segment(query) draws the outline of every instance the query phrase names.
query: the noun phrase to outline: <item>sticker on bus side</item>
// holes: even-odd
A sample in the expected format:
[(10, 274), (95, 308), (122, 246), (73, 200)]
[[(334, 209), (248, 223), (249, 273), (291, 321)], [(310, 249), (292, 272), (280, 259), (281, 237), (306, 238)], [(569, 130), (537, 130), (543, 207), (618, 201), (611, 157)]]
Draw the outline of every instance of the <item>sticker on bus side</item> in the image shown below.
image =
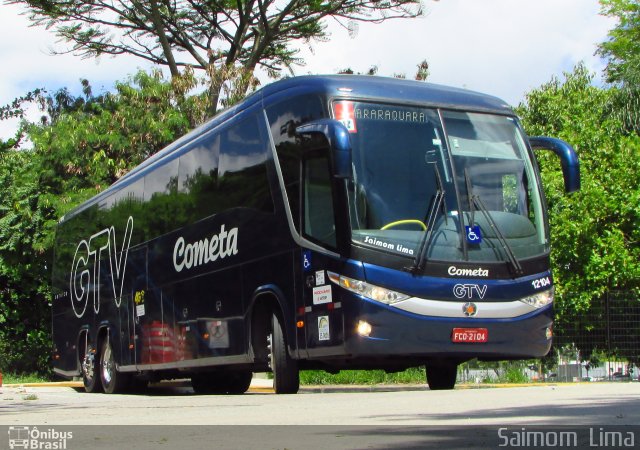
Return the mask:
[(315, 305), (328, 303), (332, 303), (332, 291), (330, 285), (324, 285), (322, 286), (318, 286), (313, 288), (313, 304)]
[(318, 339), (321, 341), (331, 340), (330, 339), (329, 316), (318, 316)]
[(357, 130), (355, 116), (355, 106), (353, 102), (349, 101), (340, 101), (333, 104), (334, 114), (335, 119), (343, 123), (343, 124), (347, 129), (350, 133), (357, 133)]

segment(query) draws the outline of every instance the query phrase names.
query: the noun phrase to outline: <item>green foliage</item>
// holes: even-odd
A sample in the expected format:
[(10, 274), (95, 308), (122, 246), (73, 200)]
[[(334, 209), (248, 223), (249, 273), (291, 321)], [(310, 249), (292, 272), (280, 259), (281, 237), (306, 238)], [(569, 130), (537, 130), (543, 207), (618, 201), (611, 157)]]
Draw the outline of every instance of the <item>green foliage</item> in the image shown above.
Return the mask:
[(625, 131), (634, 132), (640, 135), (640, 5), (637, 0), (601, 0), (602, 14), (615, 19), (618, 24), (608, 33), (608, 40), (599, 45), (598, 53), (608, 61), (605, 73), (609, 82), (614, 84), (618, 89), (614, 91), (614, 95), (610, 103), (610, 113), (622, 120)]
[(52, 252), (55, 227), (59, 218), (75, 206), (106, 187), (144, 159), (184, 134), (202, 115), (198, 97), (185, 98), (180, 86), (162, 79), (159, 73), (148, 74), (141, 72), (128, 81), (116, 84), (116, 93), (93, 97), (88, 83), (83, 83), (84, 98), (73, 98), (65, 89), (46, 98), (44, 104), (51, 118), (43, 123), (25, 124), (26, 133), (33, 143), (33, 149), (15, 150), (15, 146), (4, 142), (0, 153), (0, 341), (0, 370), (18, 373), (37, 372), (45, 375), (49, 372), (50, 336), (50, 289)]
[(355, 22), (380, 22), (395, 18), (412, 18), (422, 14), (421, 2), (416, 0), (388, 0), (382, 1), (354, 0), (266, 2), (225, 1), (161, 2), (154, 0), (147, 2), (124, 0), (117, 2), (102, 0), (7, 0), (8, 4), (17, 4), (25, 7), (33, 24), (45, 26), (70, 45), (70, 51), (85, 57), (97, 57), (104, 54), (117, 55), (130, 54), (155, 64), (168, 66), (173, 77), (179, 76), (179, 69), (191, 66), (207, 74), (209, 89), (209, 112), (215, 112), (220, 100), (224, 100), (224, 89), (234, 86), (225, 98), (233, 100), (244, 95), (254, 83), (254, 70), (259, 67), (273, 77), (278, 77), (281, 71), (303, 63), (295, 46), (300, 42), (323, 41), (328, 39), (325, 20), (331, 18), (346, 27)]
[(620, 119), (608, 114), (608, 105), (616, 93), (615, 89), (602, 89), (592, 85), (592, 75), (580, 64), (572, 73), (564, 73), (564, 81), (557, 78), (528, 94), (525, 102), (518, 109), (528, 134), (554, 136), (565, 140), (574, 146), (580, 158), (582, 187), (579, 192), (567, 196), (563, 191), (563, 181), (558, 159), (551, 152), (537, 152), (549, 208), (552, 240), (552, 262), (556, 284), (556, 299), (557, 325), (561, 330), (563, 325), (579, 315), (587, 314), (591, 304), (601, 301), (605, 293), (611, 290), (625, 290), (637, 292), (640, 288), (640, 185), (637, 175), (640, 170), (640, 139), (637, 135), (628, 136), (621, 133), (622, 125)]
[(16, 384), (39, 383), (47, 382), (51, 381), (51, 377), (45, 377), (37, 373), (25, 373), (21, 374), (7, 373), (3, 373), (3, 385)]
[(505, 371), (499, 379), (500, 382), (509, 383), (526, 383), (531, 382), (527, 376), (524, 371), (524, 368), (520, 365), (516, 365), (512, 363), (506, 367)]
[(38, 201), (39, 189), (36, 172), (36, 166), (29, 151), (8, 151), (0, 154), (0, 253), (0, 356), (0, 371), (10, 369), (16, 372), (32, 371), (36, 370), (47, 371), (49, 350), (48, 331), (50, 324), (50, 316), (47, 305), (48, 288), (46, 264), (47, 254), (37, 243), (42, 237), (41, 227), (46, 220), (47, 208), (39, 208)]
[(426, 376), (424, 367), (419, 368), (411, 368), (404, 371), (393, 373), (387, 373), (382, 370), (347, 370), (341, 371), (336, 374), (330, 374), (321, 370), (315, 370), (301, 371), (300, 376), (301, 385), (329, 385), (352, 384), (364, 385), (387, 384), (426, 384)]
[(608, 32), (608, 40), (600, 44), (598, 53), (608, 60), (606, 72), (609, 81), (613, 83), (624, 82), (630, 73), (640, 71), (640, 5), (637, 0), (600, 0), (602, 14), (617, 20), (617, 25)]

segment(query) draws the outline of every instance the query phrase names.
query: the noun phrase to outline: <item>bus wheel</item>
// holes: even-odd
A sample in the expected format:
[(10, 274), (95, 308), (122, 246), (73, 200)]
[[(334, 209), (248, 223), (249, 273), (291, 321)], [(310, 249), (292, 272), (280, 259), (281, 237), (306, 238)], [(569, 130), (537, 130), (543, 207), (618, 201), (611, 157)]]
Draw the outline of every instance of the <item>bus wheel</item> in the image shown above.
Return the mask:
[(426, 375), (427, 383), (431, 391), (432, 390), (450, 390), (454, 388), (457, 376), (457, 364), (449, 362), (450, 363), (430, 364), (426, 364)]
[(105, 339), (101, 348), (100, 363), (100, 377), (105, 393), (110, 394), (117, 393), (123, 391), (127, 384), (128, 379), (127, 374), (118, 372), (116, 368), (116, 363), (112, 347), (109, 338)]
[(226, 386), (226, 392), (229, 394), (242, 394), (246, 392), (250, 387), (253, 376), (253, 372), (249, 370), (243, 370), (239, 371), (235, 371), (227, 373)]
[(89, 393), (102, 392), (102, 386), (98, 378), (98, 366), (94, 349), (87, 347), (85, 354), (81, 363), (82, 375), (85, 391)]
[(192, 375), (191, 380), (192, 387), (195, 393), (200, 394), (242, 394), (248, 390), (250, 386), (253, 374), (250, 370), (235, 370), (233, 371), (214, 371), (197, 373)]
[(299, 374), (297, 362), (289, 356), (281, 320), (277, 314), (272, 315), (272, 332), (270, 336), (270, 365), (274, 379), (274, 387), (276, 394), (290, 394), (297, 393), (299, 388)]
[(220, 394), (224, 393), (224, 391), (219, 384), (220, 380), (215, 373), (211, 372), (204, 372), (192, 375), (191, 380), (192, 388), (196, 394)]

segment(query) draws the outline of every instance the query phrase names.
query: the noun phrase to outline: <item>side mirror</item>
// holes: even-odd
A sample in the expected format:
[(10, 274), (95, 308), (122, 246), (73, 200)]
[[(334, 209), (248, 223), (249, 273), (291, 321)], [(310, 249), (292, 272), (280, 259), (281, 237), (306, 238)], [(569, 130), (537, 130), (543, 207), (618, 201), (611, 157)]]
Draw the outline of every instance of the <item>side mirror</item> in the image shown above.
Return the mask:
[(529, 140), (533, 149), (541, 149), (550, 150), (560, 157), (566, 193), (574, 192), (580, 190), (580, 167), (578, 158), (572, 146), (565, 142), (559, 139), (546, 137), (530, 137)]
[(296, 132), (301, 135), (319, 134), (324, 135), (328, 142), (330, 147), (332, 175), (337, 178), (352, 179), (352, 149), (348, 130), (341, 122), (331, 119), (320, 119), (300, 126), (296, 128)]

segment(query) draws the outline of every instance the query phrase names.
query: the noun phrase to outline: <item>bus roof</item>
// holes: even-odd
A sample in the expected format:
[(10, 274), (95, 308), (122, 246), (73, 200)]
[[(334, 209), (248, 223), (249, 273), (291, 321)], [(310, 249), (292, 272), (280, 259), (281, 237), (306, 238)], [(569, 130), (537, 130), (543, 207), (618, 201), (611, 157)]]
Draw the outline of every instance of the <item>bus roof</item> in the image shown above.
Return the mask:
[(249, 107), (262, 100), (265, 106), (296, 95), (305, 94), (323, 94), (338, 98), (366, 98), (370, 100), (408, 103), (468, 110), (513, 114), (509, 106), (499, 98), (467, 90), (417, 81), (384, 77), (356, 75), (309, 75), (283, 79), (265, 86), (234, 106), (224, 110), (202, 125), (147, 159), (114, 184), (118, 184), (139, 172), (156, 161), (163, 159), (184, 143), (209, 130), (216, 127)]
[(108, 194), (136, 179), (150, 167), (166, 158), (192, 140), (226, 122), (243, 111), (260, 102), (265, 106), (278, 102), (289, 97), (305, 94), (321, 94), (333, 98), (366, 99), (371, 101), (390, 102), (398, 102), (408, 104), (503, 114), (513, 114), (512, 108), (499, 98), (468, 90), (412, 80), (363, 75), (309, 75), (283, 79), (267, 85), (253, 93), (237, 104), (224, 110), (203, 124), (148, 158), (104, 191), (67, 214), (73, 215)]
[(301, 91), (323, 93), (336, 97), (361, 98), (383, 101), (399, 101), (405, 103), (414, 103), (423, 105), (482, 111), (488, 111), (506, 114), (512, 114), (510, 107), (501, 99), (469, 90), (418, 81), (385, 77), (356, 75), (311, 75), (285, 79), (265, 86), (259, 91), (267, 103), (268, 98), (291, 95), (287, 91)]

